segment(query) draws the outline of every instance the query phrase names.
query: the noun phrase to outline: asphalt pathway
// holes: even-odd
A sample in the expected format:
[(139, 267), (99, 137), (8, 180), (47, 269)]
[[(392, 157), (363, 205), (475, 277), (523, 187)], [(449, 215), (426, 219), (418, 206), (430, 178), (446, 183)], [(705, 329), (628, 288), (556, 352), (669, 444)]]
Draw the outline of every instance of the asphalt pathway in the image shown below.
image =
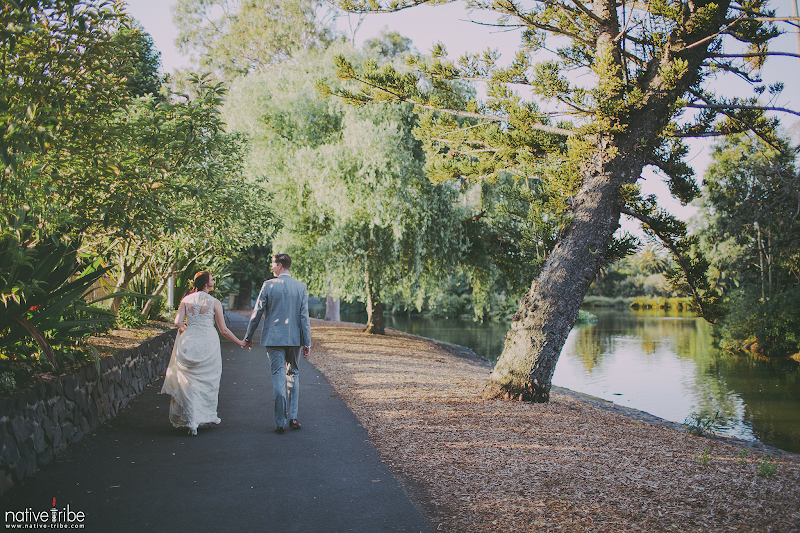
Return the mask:
[[(200, 428), (197, 437), (189, 437), (186, 430), (173, 428), (168, 421), (169, 396), (159, 394), (163, 380), (156, 381), (127, 405), (117, 416), (74, 445), (52, 463), (0, 498), (3, 517), (7, 511), (50, 511), (55, 497), (57, 510), (84, 514), (82, 531), (101, 532), (247, 531), (320, 533), (397, 531), (402, 532), (429, 531), (428, 523), (380, 459), (363, 428), (322, 374), (305, 359), (300, 360), (301, 383), (299, 419), (304, 427), (279, 435), (275, 433), (268, 359), (264, 348), (242, 349), (224, 340), (222, 344), (223, 369), (218, 410), (222, 423), (216, 427)], [(247, 318), (229, 312), (230, 328), (241, 337)]]

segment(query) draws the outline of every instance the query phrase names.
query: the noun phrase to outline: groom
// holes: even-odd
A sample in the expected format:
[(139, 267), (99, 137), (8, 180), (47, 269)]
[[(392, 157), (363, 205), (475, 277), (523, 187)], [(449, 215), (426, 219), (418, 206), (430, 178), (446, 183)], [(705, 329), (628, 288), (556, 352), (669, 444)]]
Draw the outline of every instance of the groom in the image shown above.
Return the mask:
[(260, 344), (266, 347), (269, 356), (272, 376), (275, 417), (277, 426), (274, 432), (284, 434), (288, 418), (289, 427), (293, 429), (301, 429), (298, 419), (299, 374), (297, 359), (301, 346), (305, 357), (309, 356), (311, 339), (306, 285), (290, 276), (291, 260), (287, 254), (277, 254), (272, 257), (271, 270), (276, 277), (264, 282), (248, 325), (244, 339), (248, 348), (252, 347), (252, 338), (263, 313), (265, 317)]

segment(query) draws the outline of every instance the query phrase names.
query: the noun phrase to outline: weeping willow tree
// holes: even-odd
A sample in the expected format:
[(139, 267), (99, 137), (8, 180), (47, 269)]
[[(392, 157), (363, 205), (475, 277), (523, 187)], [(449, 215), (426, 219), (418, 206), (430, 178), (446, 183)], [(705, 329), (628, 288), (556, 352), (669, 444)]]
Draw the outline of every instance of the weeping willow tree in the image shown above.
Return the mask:
[[(692, 170), (684, 160), (687, 153), (686, 138), (714, 136), (749, 131), (773, 143), (776, 120), (767, 118), (767, 111), (786, 111), (774, 104), (783, 86), (764, 86), (757, 74), (770, 54), (769, 42), (780, 33), (775, 15), (761, 0), (619, 2), (615, 0), (468, 1), (468, 9), (496, 13), (499, 30), (520, 29), (520, 51), (507, 65), (500, 65), (495, 50), (450, 61), (443, 44), (435, 46), (430, 57), (411, 57), (412, 73), (400, 73), (392, 68), (368, 64), (357, 69), (341, 56), (337, 63), (341, 78), (361, 81), (361, 89), (332, 91), (356, 105), (390, 101), (411, 102), (430, 113), (423, 119), (420, 134), (433, 161), (430, 176), (435, 179), (488, 179), (505, 172), (527, 182), (557, 229), (557, 237), (512, 322), (502, 353), (483, 392), (486, 398), (503, 397), (538, 402), (548, 402), (555, 365), (588, 288), (602, 265), (630, 250), (631, 240), (614, 238), (622, 213), (641, 221), (646, 232), (659, 239), (675, 254), (677, 269), (670, 278), (692, 296), (697, 313), (713, 323), (721, 316), (720, 297), (706, 278), (707, 261), (697, 253), (683, 223), (641, 193), (639, 185), (644, 167), (655, 168), (667, 180), (670, 192), (685, 205), (699, 193)], [(338, 5), (347, 11), (364, 13), (393, 12), (423, 4), (444, 4), (439, 0), (339, 0)], [(753, 85), (753, 96), (726, 98), (712, 91), (710, 82), (724, 76), (735, 76)], [(486, 99), (464, 98), (457, 84), (465, 79), (485, 83)], [(564, 118), (554, 124), (554, 114)]]
[(283, 226), (274, 239), (273, 250), (292, 254), (293, 272), (306, 282), (311, 292), (365, 301), (368, 316), (367, 333), (384, 334), (383, 303), (395, 296), (420, 307), (426, 295), (453, 267), (462, 250), (461, 212), (456, 203), (458, 192), (451, 184), (434, 185), (424, 174), (425, 153), (421, 142), (412, 134), (418, 118), (411, 105), (392, 103), (361, 109), (343, 105), (341, 101), (323, 98), (314, 87), (315, 80), (335, 77), (331, 60), (337, 53), (346, 54), (354, 63), (367, 60), (348, 44), (340, 43), (322, 54), (311, 52), (299, 54), (296, 65), (285, 65), (243, 77), (234, 84), (224, 112), (229, 126), (248, 135), (251, 142), (246, 171), (252, 180), (266, 179)]

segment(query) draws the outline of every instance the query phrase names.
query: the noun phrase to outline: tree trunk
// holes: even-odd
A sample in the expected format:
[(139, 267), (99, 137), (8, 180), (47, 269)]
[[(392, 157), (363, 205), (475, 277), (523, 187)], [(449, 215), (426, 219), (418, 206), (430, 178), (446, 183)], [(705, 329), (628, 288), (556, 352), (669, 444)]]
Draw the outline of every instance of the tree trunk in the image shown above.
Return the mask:
[(252, 310), (251, 294), (252, 296), (252, 281), (249, 277), (245, 280), (240, 280), (239, 299), (239, 303), (238, 308), (241, 310)]
[[(586, 292), (597, 274), (609, 239), (619, 226), (620, 206), (619, 190), (620, 180), (612, 178), (612, 173), (604, 173), (591, 178), (576, 198), (572, 223), (559, 240), (527, 295), (521, 301), (519, 310), (512, 320), (511, 328), (506, 337), (502, 355), (498, 361), (483, 392), (485, 399), (503, 397), (526, 401), (549, 402), (551, 381), (560, 352), (573, 325)], [(642, 167), (629, 175), (628, 181), (635, 181)]]
[(382, 301), (380, 301), (380, 273), (376, 270), (372, 271), (372, 264), (368, 258), (366, 272), (367, 300), (366, 304), (368, 317), (365, 333), (385, 335)]
[(340, 321), (340, 298), (333, 298), (328, 291), (326, 298), (326, 302), (325, 321)]
[(759, 252), (759, 263), (761, 282), (761, 294), (762, 302), (766, 302), (766, 294), (765, 255), (760, 226), (757, 222), (756, 224), (757, 234), (757, 241)]
[(774, 270), (774, 262), (775, 260), (771, 232), (771, 228), (768, 227), (767, 234), (767, 238), (768, 278), (768, 298), (772, 301), (775, 294), (774, 282), (773, 278)]
[[(124, 261), (121, 266), (121, 271), (113, 292), (116, 293), (127, 291), (131, 282), (135, 276), (142, 268), (138, 269), (134, 272), (130, 264)], [(123, 298), (121, 297), (116, 297), (112, 299), (110, 308), (114, 315), (118, 314)]]
[[(726, 24), (724, 17), (730, 2), (723, 0), (716, 19), (708, 18), (701, 9), (686, 25), (687, 33), (670, 36), (670, 52), (651, 59), (645, 73), (635, 81), (642, 99), (625, 114), (614, 116), (615, 120), (623, 119), (614, 130), (596, 134), (593, 151), (582, 158), (583, 186), (571, 203), (571, 221), (561, 235), (530, 290), (522, 300), (506, 337), (503, 351), (483, 391), (483, 398), (508, 398), (538, 402), (549, 402), (552, 376), (561, 350), (572, 327), (589, 286), (599, 271), (609, 240), (618, 227), (622, 201), (620, 187), (636, 183), (646, 163), (651, 163), (662, 132), (673, 116), (675, 104), (696, 81), (713, 35)], [(623, 105), (624, 95), (618, 87), (624, 87), (623, 70), (615, 44), (620, 31), (614, 4), (607, 0), (594, 0), (593, 11), (603, 22), (597, 26), (597, 56), (611, 59), (600, 73), (598, 86), (606, 90), (609, 105)], [(675, 72), (676, 61), (680, 61), (680, 77), (664, 77), (664, 73)]]
[(374, 334), (385, 335), (385, 330), (383, 312), (383, 307), (381, 301), (375, 301), (368, 297), (367, 301), (368, 319), (364, 332), (370, 334)]
[[(118, 262), (120, 266), (120, 274), (113, 292), (115, 293), (127, 291), (133, 278), (139, 274), (147, 263), (146, 259), (136, 268), (136, 262), (140, 255), (141, 249), (138, 245), (132, 254), (130, 248), (131, 244), (126, 244)], [(122, 302), (123, 297), (116, 297), (112, 299), (110, 308), (116, 317), (118, 313)]]
[[(172, 279), (174, 275), (174, 271), (177, 265), (177, 260), (175, 260), (169, 265), (169, 270), (162, 278), (153, 294), (155, 295), (159, 295), (167, 285), (167, 284), (172, 283)], [(148, 316), (156, 300), (154, 299), (148, 299), (142, 311), (145, 316)]]

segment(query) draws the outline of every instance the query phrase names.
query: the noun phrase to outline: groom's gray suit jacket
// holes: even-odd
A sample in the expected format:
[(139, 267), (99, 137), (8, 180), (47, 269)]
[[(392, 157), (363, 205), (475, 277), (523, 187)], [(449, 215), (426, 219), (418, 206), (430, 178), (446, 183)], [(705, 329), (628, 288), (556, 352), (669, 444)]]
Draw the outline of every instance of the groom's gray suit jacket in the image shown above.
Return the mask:
[(308, 307), (308, 296), (306, 285), (287, 274), (282, 274), (277, 278), (267, 280), (263, 284), (250, 319), (245, 336), (246, 341), (252, 338), (263, 314), (265, 319), (260, 342), (261, 346), (310, 346), (311, 337)]

